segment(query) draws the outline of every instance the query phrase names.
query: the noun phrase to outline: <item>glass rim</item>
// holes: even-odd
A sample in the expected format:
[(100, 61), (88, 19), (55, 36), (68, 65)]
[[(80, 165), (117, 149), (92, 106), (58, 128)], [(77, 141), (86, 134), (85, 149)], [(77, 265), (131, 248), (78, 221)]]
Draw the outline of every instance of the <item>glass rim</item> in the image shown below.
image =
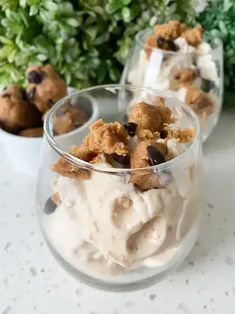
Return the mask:
[[(108, 174), (124, 175), (137, 174), (135, 173), (147, 174), (159, 171), (163, 171), (172, 168), (184, 159), (183, 158), (196, 144), (199, 139), (200, 135), (200, 126), (199, 121), (196, 115), (190, 107), (185, 104), (177, 98), (172, 96), (166, 92), (164, 92), (154, 89), (135, 85), (127, 84), (107, 84), (103, 85), (99, 85), (76, 91), (71, 94), (66, 96), (61, 99), (50, 109), (45, 118), (44, 125), (44, 136), (51, 147), (63, 158), (74, 165), (80, 168), (87, 170)], [(73, 96), (77, 96), (83, 93), (94, 91), (99, 89), (110, 90), (114, 89), (121, 90), (130, 90), (134, 91), (138, 89), (138, 90), (148, 92), (164, 98), (174, 98), (178, 101), (177, 106), (179, 106), (189, 114), (192, 121), (192, 127), (194, 127), (196, 132), (194, 139), (191, 142), (189, 147), (182, 153), (176, 157), (163, 163), (157, 165), (140, 168), (110, 168), (96, 165), (85, 161), (74, 156), (70, 153), (66, 151), (57, 143), (56, 139), (59, 135), (55, 136), (52, 134), (52, 130), (51, 125), (53, 116), (59, 107), (63, 106), (65, 101)], [(61, 135), (64, 136), (65, 134)]]
[[(149, 28), (139, 31), (135, 36), (135, 41), (137, 44), (139, 46), (144, 49), (145, 48), (146, 48), (163, 53), (163, 54), (172, 55), (189, 55), (193, 53), (195, 52), (185, 52), (166, 50), (155, 47), (152, 47), (148, 45), (147, 45), (139, 38), (144, 34), (150, 32), (150, 31), (153, 32), (153, 29)], [(211, 40), (216, 43), (217, 46), (213, 48), (211, 48), (211, 51), (203, 54), (203, 56), (210, 55), (211, 55), (211, 52), (219, 48), (223, 48), (223, 43), (219, 37), (215, 37)], [(207, 43), (207, 41), (202, 41), (202, 43)]]

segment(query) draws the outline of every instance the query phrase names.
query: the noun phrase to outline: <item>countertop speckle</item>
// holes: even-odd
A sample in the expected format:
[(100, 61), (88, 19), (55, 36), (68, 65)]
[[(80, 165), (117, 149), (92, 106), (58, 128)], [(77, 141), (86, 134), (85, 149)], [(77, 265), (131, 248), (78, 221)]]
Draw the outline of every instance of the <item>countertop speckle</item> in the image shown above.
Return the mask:
[(13, 171), (5, 158), (0, 144), (1, 161), (0, 166), (0, 314), (26, 314), (30, 313), (49, 314), (53, 313), (60, 314), (68, 313), (73, 314), (140, 314), (144, 313), (153, 314), (157, 313), (162, 314), (197, 314), (206, 313), (219, 314), (223, 313), (230, 314), (235, 314), (235, 122), (235, 112), (227, 112), (222, 114), (221, 119), (213, 134), (204, 146), (204, 153), (205, 183), (203, 191), (203, 215), (200, 235), (192, 251), (178, 271), (163, 281), (147, 289), (126, 293), (117, 293), (105, 292), (88, 287), (80, 283), (65, 271), (57, 262), (51, 254), (44, 241), (40, 232), (34, 206), (35, 190), (35, 183), (31, 179)]

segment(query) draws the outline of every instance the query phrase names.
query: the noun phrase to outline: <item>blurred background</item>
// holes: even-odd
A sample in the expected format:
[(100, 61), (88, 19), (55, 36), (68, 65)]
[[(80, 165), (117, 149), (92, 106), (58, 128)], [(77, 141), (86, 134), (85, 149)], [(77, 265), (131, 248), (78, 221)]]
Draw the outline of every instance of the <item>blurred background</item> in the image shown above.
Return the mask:
[(49, 63), (54, 65), (56, 69), (63, 77), (68, 85), (79, 88), (110, 82), (118, 82), (135, 34), (144, 28), (173, 19), (179, 19), (192, 25), (201, 23), (205, 30), (206, 36), (219, 37), (224, 44), (225, 94), (225, 106), (232, 106), (233, 92), (235, 88), (235, 0), (212, 0), (208, 1), (192, 0), (148, 0), (144, 1), (138, 0), (73, 0), (69, 1), (57, 0), (0, 0), (0, 88), (14, 82), (24, 84), (25, 77), (24, 72), (28, 65)]

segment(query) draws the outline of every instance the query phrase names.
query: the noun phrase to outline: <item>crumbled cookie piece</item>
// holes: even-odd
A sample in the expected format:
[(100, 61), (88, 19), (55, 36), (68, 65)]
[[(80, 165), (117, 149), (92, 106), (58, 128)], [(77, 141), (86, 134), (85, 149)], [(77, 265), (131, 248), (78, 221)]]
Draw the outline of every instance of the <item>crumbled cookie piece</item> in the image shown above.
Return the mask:
[[(90, 132), (85, 138), (83, 142), (80, 146), (75, 146), (71, 147), (71, 154), (76, 157), (85, 161), (92, 163), (96, 163), (102, 160), (102, 153), (110, 155), (115, 154), (118, 156), (124, 156), (128, 155), (128, 150), (127, 146), (128, 142), (128, 134), (125, 128), (118, 122), (110, 123), (106, 123), (100, 119), (90, 126)], [(64, 176), (72, 178), (76, 178), (87, 179), (90, 177), (90, 173), (88, 170), (77, 167), (72, 164), (63, 158), (60, 158), (56, 163), (52, 165), (52, 170)]]
[(151, 131), (147, 129), (138, 129), (137, 134), (138, 139), (141, 140), (152, 140), (152, 139), (156, 140), (160, 138), (160, 133), (158, 131), (154, 132)]
[(59, 135), (67, 133), (83, 125), (87, 120), (87, 116), (85, 112), (81, 110), (76, 106), (73, 106), (68, 103), (69, 104), (66, 104), (60, 108), (58, 110), (53, 120), (53, 127), (55, 135)]
[(198, 27), (186, 29), (181, 35), (181, 37), (185, 38), (188, 43), (193, 46), (198, 46), (202, 41), (203, 30), (201, 26), (196, 26)]
[(179, 141), (180, 142), (184, 143), (189, 142), (193, 140), (196, 134), (196, 132), (194, 128), (178, 129), (173, 129), (169, 128), (167, 131), (167, 137), (168, 139), (173, 138)]
[(187, 85), (192, 85), (198, 74), (196, 70), (195, 69), (187, 68), (183, 68), (179, 69), (174, 69), (171, 74), (170, 79), (170, 88), (174, 90), (176, 90), (181, 87)]
[(73, 164), (62, 157), (58, 160), (58, 161), (51, 166), (51, 170), (55, 171), (56, 172), (62, 176), (76, 179), (79, 178), (85, 180), (90, 178), (90, 172), (87, 170), (74, 165)]
[(27, 91), (29, 100), (35, 104), (38, 109), (43, 113), (47, 111), (52, 107), (54, 103), (63, 97), (67, 95), (67, 88), (65, 82), (59, 76), (51, 65), (42, 66), (38, 65), (30, 67), (26, 71), (27, 76), (29, 83), (29, 87)]
[[(65, 159), (65, 158), (61, 157), (58, 161), (51, 166), (51, 170), (52, 170), (62, 175), (67, 177), (74, 178), (89, 179), (90, 175), (90, 173), (88, 170), (80, 168), (76, 166), (75, 166)], [(85, 161), (90, 162), (95, 159), (97, 155), (90, 151), (89, 147), (84, 143), (83, 143), (79, 146), (72, 146), (70, 150), (70, 154), (77, 158)]]
[(129, 141), (127, 132), (123, 125), (118, 122), (106, 123), (101, 119), (91, 125), (89, 134), (84, 138), (84, 144), (88, 147), (90, 151), (96, 154), (103, 153), (110, 154), (114, 153), (121, 156), (128, 154), (128, 150), (127, 145)]
[[(155, 165), (159, 164), (165, 161), (165, 157), (167, 150), (165, 144), (159, 143), (153, 140), (147, 140), (139, 143), (135, 148), (131, 156), (131, 168), (144, 168)], [(145, 172), (133, 174), (131, 178), (131, 182), (138, 186), (140, 189), (144, 190), (152, 188), (157, 188), (160, 186), (159, 177), (156, 173)]]
[(43, 127), (39, 127), (35, 128), (31, 128), (25, 129), (19, 132), (20, 137), (21, 136), (28, 137), (42, 137), (43, 133)]
[(168, 39), (174, 40), (180, 36), (182, 29), (181, 24), (180, 22), (176, 20), (173, 20), (168, 23), (164, 24), (159, 24), (155, 26), (154, 31), (156, 37), (161, 37), (167, 40)]
[(15, 85), (11, 85), (3, 91), (0, 95), (0, 123), (5, 130), (12, 132), (16, 132), (21, 129), (26, 128), (30, 128), (42, 125), (41, 117), (40, 113), (35, 106), (28, 101), (26, 93), (23, 89)]
[(214, 104), (212, 100), (208, 94), (197, 88), (191, 86), (187, 88), (186, 101), (185, 99), (186, 102), (192, 109), (194, 111), (199, 115), (202, 117), (205, 117), (213, 112)]

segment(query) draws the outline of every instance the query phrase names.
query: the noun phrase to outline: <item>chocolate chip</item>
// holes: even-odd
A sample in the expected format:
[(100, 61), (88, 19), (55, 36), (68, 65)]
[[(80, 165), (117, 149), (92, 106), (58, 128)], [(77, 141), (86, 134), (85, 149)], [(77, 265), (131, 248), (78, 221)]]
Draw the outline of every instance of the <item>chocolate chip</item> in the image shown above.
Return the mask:
[(115, 153), (114, 153), (110, 155), (112, 156), (111, 157), (116, 161), (121, 164), (126, 166), (130, 164), (130, 156), (128, 155), (122, 156)]
[(21, 88), (20, 89), (22, 97), (23, 100), (28, 101), (28, 97), (25, 89)]
[(36, 88), (35, 87), (31, 89), (27, 92), (27, 97), (30, 102), (33, 101), (36, 93)]
[(160, 137), (161, 139), (165, 139), (168, 135), (168, 131), (163, 129), (163, 130), (160, 131)]
[(173, 40), (169, 39), (166, 41), (168, 46), (170, 49), (170, 50), (175, 51), (179, 50), (178, 49), (178, 47)]
[(57, 207), (57, 205), (53, 202), (51, 198), (50, 198), (46, 201), (45, 205), (44, 210), (46, 214), (52, 214), (55, 210)]
[(131, 137), (135, 136), (136, 131), (138, 126), (137, 124), (132, 122), (129, 122), (125, 124), (124, 127), (127, 131), (128, 133)]
[(174, 79), (175, 77), (175, 80), (179, 80), (180, 78), (180, 74), (176, 74), (178, 75), (175, 75)]
[(159, 48), (160, 46), (160, 48), (164, 45), (165, 41), (166, 40), (162, 37), (158, 37), (157, 40), (157, 44)]
[(165, 158), (163, 154), (156, 148), (152, 146), (148, 146), (147, 148), (147, 152), (149, 157), (149, 165), (152, 166), (160, 164), (165, 162)]
[(28, 78), (29, 83), (40, 84), (44, 78), (45, 76), (45, 72), (43, 71), (36, 71), (34, 70), (30, 72), (29, 71)]

